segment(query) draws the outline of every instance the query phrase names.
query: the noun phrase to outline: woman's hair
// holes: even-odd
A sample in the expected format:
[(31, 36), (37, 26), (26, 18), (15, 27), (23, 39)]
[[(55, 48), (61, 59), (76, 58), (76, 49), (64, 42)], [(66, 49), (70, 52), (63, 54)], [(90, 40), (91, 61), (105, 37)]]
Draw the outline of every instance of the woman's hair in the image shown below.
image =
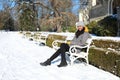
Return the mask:
[(81, 31), (77, 30), (75, 34), (76, 38), (77, 38), (82, 34), (84, 33), (85, 27), (83, 27), (83, 29)]

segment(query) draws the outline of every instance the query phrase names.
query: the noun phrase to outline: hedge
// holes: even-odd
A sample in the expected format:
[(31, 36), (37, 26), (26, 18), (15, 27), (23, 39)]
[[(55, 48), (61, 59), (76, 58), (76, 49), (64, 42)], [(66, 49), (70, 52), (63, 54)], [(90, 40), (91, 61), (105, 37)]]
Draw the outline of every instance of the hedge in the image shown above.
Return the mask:
[(90, 64), (91, 64), (106, 71), (108, 71), (118, 76), (120, 76), (120, 54), (116, 53), (116, 52), (104, 50), (102, 49), (90, 48), (89, 54), (89, 58)]
[(93, 40), (92, 47), (90, 49), (89, 54), (89, 58), (90, 64), (91, 64), (97, 67), (106, 70), (104, 71), (108, 71), (120, 77), (120, 41), (105, 40)]

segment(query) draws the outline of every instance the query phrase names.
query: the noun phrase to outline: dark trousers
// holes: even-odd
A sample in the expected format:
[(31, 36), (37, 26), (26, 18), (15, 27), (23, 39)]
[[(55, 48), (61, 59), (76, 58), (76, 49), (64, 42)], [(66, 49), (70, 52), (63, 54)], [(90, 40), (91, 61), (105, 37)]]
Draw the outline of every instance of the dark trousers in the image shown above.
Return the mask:
[(68, 44), (63, 43), (59, 46), (61, 47), (49, 58), (51, 62), (53, 60), (60, 55), (61, 55), (61, 63), (67, 62), (66, 61), (65, 52), (69, 51), (69, 47), (70, 48)]

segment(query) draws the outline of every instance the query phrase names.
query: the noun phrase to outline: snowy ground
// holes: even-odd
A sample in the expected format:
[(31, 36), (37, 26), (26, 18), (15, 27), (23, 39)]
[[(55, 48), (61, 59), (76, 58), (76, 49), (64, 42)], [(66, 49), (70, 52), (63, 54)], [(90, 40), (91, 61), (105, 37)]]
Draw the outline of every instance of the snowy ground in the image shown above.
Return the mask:
[(85, 66), (85, 65), (81, 63), (72, 65), (72, 66), (69, 65), (66, 67), (59, 68), (55, 65), (58, 65), (60, 61), (60, 57), (59, 57), (53, 61), (51, 66), (44, 67), (39, 65), (39, 63), (45, 60), (52, 55), (55, 51), (52, 49), (46, 46), (39, 46), (35, 44), (35, 42), (27, 40), (29, 39), (22, 38), (22, 35), (17, 32), (0, 32), (0, 80), (120, 80), (120, 78), (119, 78), (112, 74), (108, 72), (106, 72), (95, 67), (91, 65)]

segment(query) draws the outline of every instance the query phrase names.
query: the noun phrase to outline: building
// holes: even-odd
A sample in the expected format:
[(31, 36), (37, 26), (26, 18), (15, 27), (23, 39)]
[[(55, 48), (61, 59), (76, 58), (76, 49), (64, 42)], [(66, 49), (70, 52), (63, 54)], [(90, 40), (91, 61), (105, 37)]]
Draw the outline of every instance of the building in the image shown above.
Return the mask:
[(95, 6), (91, 5), (92, 6), (89, 12), (89, 15), (90, 21), (96, 20), (100, 20), (107, 16), (108, 16), (112, 15), (117, 14), (117, 21), (118, 19), (117, 24), (118, 24), (117, 28), (118, 26), (117, 36), (120, 36), (120, 0), (92, 0), (93, 3), (94, 1), (94, 5)]
[(105, 17), (112, 15), (117, 14), (118, 24), (117, 28), (118, 26), (118, 32), (117, 33), (119, 37), (120, 35), (120, 0), (84, 0), (86, 1), (82, 3), (87, 3), (86, 4), (82, 4), (81, 7), (80, 11), (79, 12), (79, 21), (83, 21), (87, 24), (92, 21), (98, 21), (104, 18)]
[(117, 7), (119, 7), (120, 5), (120, 0), (91, 0), (94, 1), (94, 5), (95, 3), (94, 7), (93, 5), (90, 6), (92, 6), (90, 10), (89, 14), (90, 18), (90, 20), (98, 20), (110, 15), (117, 14)]
[(85, 2), (83, 3), (87, 3), (83, 5), (81, 2), (81, 6), (82, 5), (80, 10), (79, 13), (79, 20), (82, 21), (80, 20), (84, 21), (86, 21), (90, 20), (88, 21), (98, 20), (110, 15), (117, 14), (117, 7), (119, 7), (120, 5), (120, 0), (88, 0)]

